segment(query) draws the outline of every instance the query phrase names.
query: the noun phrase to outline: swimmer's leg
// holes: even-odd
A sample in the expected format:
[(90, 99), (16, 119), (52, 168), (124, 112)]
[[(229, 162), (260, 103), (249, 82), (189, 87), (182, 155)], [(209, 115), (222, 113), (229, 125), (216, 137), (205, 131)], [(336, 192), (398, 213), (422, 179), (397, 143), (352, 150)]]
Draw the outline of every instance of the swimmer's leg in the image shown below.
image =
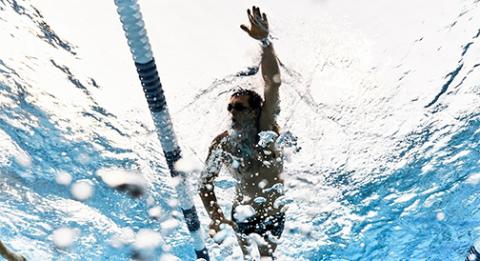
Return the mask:
[(244, 260), (249, 261), (254, 259), (252, 259), (251, 250), (251, 243), (249, 238), (246, 234), (240, 233), (236, 233), (237, 238), (238, 242), (243, 254), (244, 258)]
[(259, 244), (258, 247), (261, 259), (262, 258), (266, 258), (264, 257), (271, 258), (273, 261), (274, 259), (273, 254), (277, 247), (277, 239), (273, 239), (272, 240), (271, 235), (264, 237), (265, 241), (265, 244)]
[(284, 212), (276, 215), (273, 219), (272, 224), (267, 225), (267, 231), (263, 235), (264, 241), (265, 239), (265, 244), (260, 244), (258, 247), (260, 254), (261, 258), (266, 257), (275, 260), (275, 258), (273, 254), (277, 247), (280, 237), (283, 232), (285, 223), (285, 217)]

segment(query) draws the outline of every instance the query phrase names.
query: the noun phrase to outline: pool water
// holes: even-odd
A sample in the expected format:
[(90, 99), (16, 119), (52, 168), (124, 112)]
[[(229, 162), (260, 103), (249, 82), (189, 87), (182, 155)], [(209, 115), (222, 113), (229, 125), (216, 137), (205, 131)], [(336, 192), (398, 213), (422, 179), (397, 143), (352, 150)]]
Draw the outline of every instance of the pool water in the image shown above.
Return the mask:
[[(367, 4), (344, 0), (338, 2), (305, 0), (292, 7), (285, 2), (264, 1), (271, 19), (275, 48), (282, 63), (281, 110), (278, 121), (283, 131), (289, 131), (297, 137), (299, 148), (286, 151), (284, 178), (287, 203), (286, 225), (277, 253), (279, 260), (465, 260), (472, 245), (480, 244), (480, 84), (480, 27), (480, 7), (478, 1), (405, 1), (388, 4), (375, 0)], [(0, 240), (13, 250), (32, 260), (130, 260), (140, 253), (146, 260), (194, 260), (194, 251), (176, 201), (175, 181), (171, 179), (112, 3), (100, 3), (94, 8), (83, 2), (61, 3), (0, 0), (0, 29), (3, 46), (0, 50)], [(250, 5), (206, 2), (197, 4), (186, 0), (173, 3), (141, 2), (177, 134), (189, 169), (192, 194), (196, 192), (199, 175), (210, 141), (229, 124), (226, 102), (231, 90), (238, 86), (261, 90), (261, 75), (245, 76), (241, 72), (258, 63), (258, 46), (243, 35), (237, 24), (246, 21), (244, 10)], [(139, 173), (147, 185), (147, 194), (137, 199), (110, 188), (99, 176), (104, 173)], [(220, 246), (205, 235), (212, 260), (242, 260), (233, 231), (228, 229)], [(223, 172), (217, 182), (217, 192), (222, 208), (229, 213), (235, 181)], [(219, 34), (207, 37), (197, 30), (220, 20)], [(204, 234), (210, 221), (197, 196), (195, 197)], [(169, 10), (171, 14), (155, 16), (153, 10)], [(213, 9), (219, 17), (202, 16)], [(239, 31), (227, 36), (233, 26)], [(174, 25), (165, 29), (166, 19)]]

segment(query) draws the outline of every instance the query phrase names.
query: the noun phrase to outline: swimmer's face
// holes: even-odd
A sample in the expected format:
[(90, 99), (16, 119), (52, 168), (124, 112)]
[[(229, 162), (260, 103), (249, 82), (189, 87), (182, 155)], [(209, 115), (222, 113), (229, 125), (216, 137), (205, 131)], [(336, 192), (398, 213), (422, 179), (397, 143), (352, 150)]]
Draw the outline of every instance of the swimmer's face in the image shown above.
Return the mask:
[(229, 103), (227, 109), (231, 115), (232, 116), (232, 120), (234, 123), (239, 122), (255, 119), (256, 113), (255, 115), (255, 110), (254, 110), (250, 107), (249, 100), (249, 96), (234, 96), (230, 98)]

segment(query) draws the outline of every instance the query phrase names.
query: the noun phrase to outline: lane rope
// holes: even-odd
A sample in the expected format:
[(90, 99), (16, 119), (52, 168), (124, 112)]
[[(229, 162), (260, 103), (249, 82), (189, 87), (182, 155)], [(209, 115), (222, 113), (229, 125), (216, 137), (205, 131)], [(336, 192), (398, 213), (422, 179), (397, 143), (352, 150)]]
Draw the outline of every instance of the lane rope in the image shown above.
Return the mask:
[(157, 136), (160, 141), (166, 160), (172, 178), (177, 178), (181, 179), (175, 187), (179, 200), (179, 204), (183, 213), (187, 227), (193, 240), (193, 244), (196, 255), (198, 259), (202, 258), (210, 261), (207, 249), (204, 242), (200, 227), (200, 223), (194, 203), (188, 189), (187, 177), (186, 173), (177, 170), (174, 164), (182, 158), (182, 153), (176, 138), (168, 109), (166, 100), (149, 41), (139, 6), (136, 0), (114, 0), (133, 59), (137, 70), (156, 130)]

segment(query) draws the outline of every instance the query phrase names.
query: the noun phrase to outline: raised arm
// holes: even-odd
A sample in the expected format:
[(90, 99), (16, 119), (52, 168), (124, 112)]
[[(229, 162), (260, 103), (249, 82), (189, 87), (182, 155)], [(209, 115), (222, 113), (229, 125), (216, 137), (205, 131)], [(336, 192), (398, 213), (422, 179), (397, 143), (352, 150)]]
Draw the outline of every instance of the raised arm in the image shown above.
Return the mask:
[(280, 110), (279, 105), (279, 88), (281, 84), (281, 78), (278, 64), (272, 42), (267, 46), (261, 48), (263, 49), (261, 66), (262, 70), (262, 75), (265, 82), (264, 93), (264, 102), (260, 119), (260, 131), (269, 130), (273, 130), (276, 125), (275, 119)]
[(265, 82), (264, 93), (264, 102), (260, 119), (260, 131), (269, 130), (274, 130), (276, 125), (275, 120), (276, 115), (279, 111), (279, 87), (281, 84), (281, 77), (277, 59), (273, 45), (268, 39), (269, 31), (268, 19), (265, 13), (261, 13), (258, 7), (253, 6), (251, 10), (247, 10), (248, 17), (251, 25), (250, 29), (246, 25), (241, 25), (241, 28), (253, 38), (261, 41), (262, 49), (262, 57), (261, 64), (262, 76)]
[(218, 203), (214, 190), (214, 186), (213, 182), (218, 175), (220, 171), (222, 164), (222, 157), (223, 152), (221, 146), (221, 140), (227, 135), (226, 131), (215, 138), (210, 146), (209, 151), (206, 162), (205, 167), (202, 172), (201, 177), (201, 182), (199, 192), (201, 198), (204, 206), (208, 214), (212, 221), (209, 227), (209, 234), (212, 236), (220, 230), (220, 225), (223, 223), (233, 225), (231, 221), (226, 219)]

